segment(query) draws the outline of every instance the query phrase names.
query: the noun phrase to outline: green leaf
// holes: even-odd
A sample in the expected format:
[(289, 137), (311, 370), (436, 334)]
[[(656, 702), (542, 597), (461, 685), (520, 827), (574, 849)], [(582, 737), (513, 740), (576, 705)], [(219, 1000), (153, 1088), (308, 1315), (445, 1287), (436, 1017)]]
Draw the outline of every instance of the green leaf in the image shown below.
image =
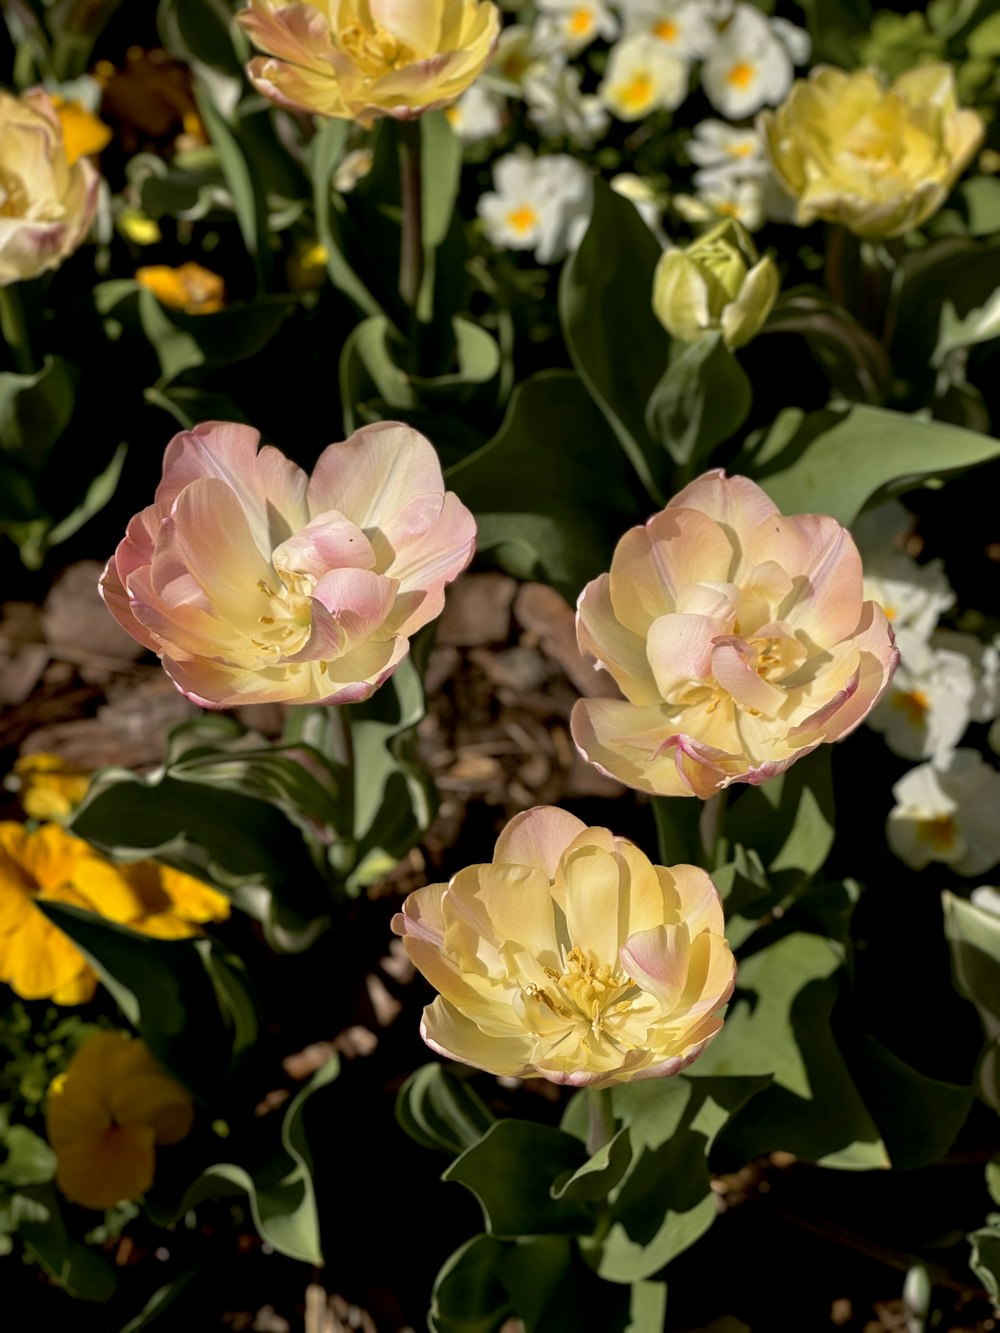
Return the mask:
[(466, 1081), (456, 1076), (439, 1063), (430, 1063), (416, 1070), (407, 1080), (397, 1095), (395, 1110), (397, 1121), (409, 1136), (424, 1147), (456, 1155), (473, 1146), (494, 1122), (494, 1117)]
[(996, 1110), (1000, 1110), (1000, 917), (945, 890), (942, 895), (945, 931), (950, 947), (953, 973), (957, 989), (975, 1004), (985, 1031), (986, 1044), (977, 1073), (978, 1090), (985, 1101)]
[(1000, 441), (945, 423), (855, 404), (847, 410), (829, 409), (805, 418), (789, 439), (787, 417), (782, 421), (780, 446), (766, 440), (760, 452), (749, 460), (749, 472), (784, 513), (826, 513), (849, 527), (868, 500), (887, 486), (899, 491), (931, 477), (942, 477), (1000, 456)]
[(350, 127), (350, 121), (326, 117), (320, 125), (310, 146), (309, 166), (313, 184), (315, 217), (319, 239), (325, 250), (327, 269), (331, 282), (353, 302), (366, 317), (383, 315), (382, 307), (364, 285), (344, 255), (339, 228), (333, 209), (332, 182), (333, 173), (344, 151)]
[(471, 1239), (448, 1259), (437, 1276), (433, 1290), (428, 1322), (432, 1333), (497, 1333), (514, 1311), (498, 1273), (502, 1258), (508, 1247), (506, 1243), (488, 1235), (480, 1235)]
[[(195, 1094), (210, 1104), (222, 1095), (232, 1074), (236, 1033), (232, 1023), (236, 993), (242, 991), (238, 1006), (243, 1043), (247, 1038), (246, 1014), (256, 1011), (249, 985), (238, 963), (229, 966), (211, 958), (220, 949), (207, 939), (162, 940), (134, 931), (75, 906), (39, 900), (38, 907), (78, 946), (107, 987), (128, 1021), (136, 1028), (159, 1061)], [(220, 1006), (218, 986), (227, 998), (225, 1010)]]
[(29, 1188), (14, 1195), (12, 1208), (18, 1231), (29, 1255), (70, 1295), (78, 1299), (102, 1303), (109, 1300), (117, 1288), (117, 1279), (113, 1269), (101, 1255), (72, 1237), (67, 1230), (54, 1187), (48, 1185)]
[(628, 1127), (624, 1126), (586, 1162), (564, 1180), (553, 1182), (552, 1193), (554, 1198), (583, 1203), (593, 1202), (606, 1198), (609, 1193), (621, 1180), (632, 1160), (631, 1142)]
[(201, 62), (243, 81), (243, 67), (251, 53), (249, 41), (235, 20), (231, 8), (222, 0), (161, 0), (157, 10), (157, 27), (163, 44), (171, 53), (187, 63)]
[(1000, 12), (993, 12), (974, 27), (967, 37), (967, 49), (970, 57), (979, 58), (983, 57), (992, 58), (1000, 55)]
[(55, 1173), (56, 1157), (46, 1141), (23, 1124), (13, 1124), (0, 1130), (0, 1183), (15, 1188), (43, 1184), (52, 1179)]
[(254, 259), (260, 291), (268, 290), (271, 259), (268, 238), (267, 202), (263, 183), (259, 182), (251, 168), (238, 133), (217, 108), (205, 85), (195, 88), (195, 97), (200, 117), (219, 156), (219, 160), (247, 252)]
[(559, 290), (560, 317), (570, 355), (583, 383), (607, 420), (643, 486), (656, 504), (663, 504), (668, 487), (668, 468), (660, 445), (651, 436), (644, 419), (645, 408), (667, 365), (671, 339), (652, 311), (653, 275), (662, 250), (632, 203), (599, 179), (595, 181), (593, 218), (580, 246), (565, 264)]
[(662, 443), (676, 463), (684, 468), (686, 475), (693, 475), (716, 447), (732, 436), (745, 421), (753, 399), (750, 382), (735, 355), (725, 347), (720, 334), (714, 333), (686, 347), (673, 358), (650, 396), (646, 411), (648, 432)]
[(169, 1315), (172, 1321), (178, 1313), (174, 1309), (175, 1304), (193, 1284), (205, 1276), (209, 1261), (205, 1260), (185, 1270), (173, 1281), (161, 1287), (151, 1296), (137, 1316), (131, 1320), (121, 1329), (121, 1333), (144, 1333), (159, 1326), (162, 1333), (167, 1333), (167, 1325), (160, 1323), (161, 1316)]
[(624, 462), (605, 421), (575, 375), (558, 371), (542, 373), (517, 386), (499, 431), (490, 442), (447, 472), (448, 484), (475, 513), (479, 527), (478, 550), (492, 550), (499, 562), (517, 577), (550, 582), (572, 601), (585, 582), (607, 568), (616, 538), (636, 519), (637, 513)]
[[(761, 1079), (693, 1079), (678, 1077), (616, 1085), (611, 1089), (615, 1118), (629, 1129), (632, 1158), (621, 1182), (610, 1194), (607, 1206), (609, 1225), (592, 1238), (581, 1239), (581, 1252), (600, 1277), (615, 1283), (644, 1282), (697, 1240), (712, 1224), (715, 1214), (706, 1153), (724, 1124), (766, 1081)], [(580, 1130), (582, 1097), (570, 1104), (563, 1126)]]
[(424, 271), (417, 306), (418, 319), (429, 324), (433, 315), (437, 252), (448, 232), (457, 199), (462, 163), (462, 145), (442, 110), (419, 117), (422, 183), (421, 202), (424, 260)]
[(856, 63), (855, 46), (857, 41), (867, 35), (872, 21), (872, 10), (869, 0), (803, 0), (808, 30), (812, 39), (812, 61), (827, 61), (851, 69)]
[(444, 1173), (443, 1179), (463, 1184), (477, 1197), (483, 1209), (487, 1228), (490, 1235), (509, 1238), (547, 1233), (577, 1233), (590, 1230), (593, 1222), (588, 1210), (574, 1200), (553, 1197), (551, 1186), (567, 1172), (575, 1172), (586, 1160), (585, 1150), (577, 1138), (549, 1126), (516, 1120), (495, 1121), (479, 1141), (465, 1151)]
[(989, 1225), (973, 1232), (968, 1236), (972, 1251), (970, 1259), (970, 1265), (982, 1283), (995, 1307), (1000, 1307), (1000, 1215), (992, 1215)]
[(304, 1118), (310, 1098), (336, 1078), (340, 1068), (336, 1056), (332, 1056), (290, 1102), (282, 1123), (280, 1151), (250, 1167), (232, 1163), (220, 1163), (207, 1168), (190, 1186), (175, 1214), (179, 1217), (202, 1201), (244, 1192), (248, 1194), (255, 1225), (262, 1239), (289, 1257), (311, 1264), (322, 1264), (319, 1220), (313, 1178), (313, 1163)]
[(61, 358), (46, 356), (42, 369), (31, 375), (8, 372), (0, 373), (0, 450), (15, 457), (20, 464), (31, 471), (38, 471), (46, 461), (53, 446), (62, 434), (71, 419), (75, 395), (74, 375), (69, 363)]

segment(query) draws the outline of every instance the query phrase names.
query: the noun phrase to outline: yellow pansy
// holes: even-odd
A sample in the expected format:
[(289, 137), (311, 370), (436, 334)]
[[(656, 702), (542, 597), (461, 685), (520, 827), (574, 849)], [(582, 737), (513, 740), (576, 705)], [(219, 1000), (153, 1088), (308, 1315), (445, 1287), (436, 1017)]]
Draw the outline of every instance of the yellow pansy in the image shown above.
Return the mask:
[(111, 141), (112, 130), (77, 100), (67, 101), (58, 96), (51, 99), (62, 128), (63, 140), (68, 163), (70, 167), (82, 157), (98, 154)]
[(18, 785), (21, 804), (28, 817), (39, 820), (61, 820), (68, 817), (86, 794), (90, 780), (90, 773), (75, 767), (59, 756), (43, 752), (23, 756), (16, 761), (13, 772)]
[(153, 1185), (156, 1146), (175, 1144), (190, 1133), (194, 1112), (191, 1096), (155, 1061), (144, 1042), (119, 1032), (101, 1032), (87, 1040), (49, 1087), (45, 1114), (46, 1132), (57, 1159), (56, 1184), (70, 1201), (101, 1210), (140, 1197)]
[(161, 265), (139, 267), (135, 275), (137, 283), (151, 291), (163, 305), (190, 314), (203, 314), (216, 313), (224, 307), (224, 282), (220, 276), (190, 260), (176, 267)]

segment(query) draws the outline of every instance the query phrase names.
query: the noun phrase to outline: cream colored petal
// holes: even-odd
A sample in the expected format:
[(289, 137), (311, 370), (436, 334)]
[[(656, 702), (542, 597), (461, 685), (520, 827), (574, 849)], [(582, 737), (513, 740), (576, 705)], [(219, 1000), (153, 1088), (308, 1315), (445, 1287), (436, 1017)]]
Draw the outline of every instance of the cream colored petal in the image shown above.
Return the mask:
[(741, 546), (766, 518), (779, 513), (778, 508), (761, 488), (747, 478), (740, 476), (727, 477), (723, 469), (714, 469), (697, 478), (671, 499), (667, 511), (686, 508), (699, 511), (720, 524), (737, 538)]
[(649, 666), (644, 639), (618, 621), (610, 598), (610, 576), (604, 573), (585, 587), (578, 602), (577, 637), (581, 650), (594, 656), (599, 664), (606, 669), (629, 700), (637, 704), (655, 703), (660, 696)]
[(622, 965), (638, 986), (654, 997), (665, 1013), (670, 1013), (676, 1006), (687, 985), (690, 936), (686, 923), (675, 925), (660, 925), (629, 937), (620, 954)]
[(660, 617), (650, 627), (647, 638), (647, 655), (660, 697), (669, 700), (680, 690), (694, 683), (709, 680), (712, 673), (713, 647), (715, 639), (724, 629), (719, 623), (704, 616), (673, 614)]
[(550, 881), (554, 879), (562, 854), (574, 839), (586, 831), (587, 826), (575, 816), (557, 807), (549, 806), (538, 806), (517, 815), (507, 824), (497, 840), (493, 856), (493, 863), (538, 867)]
[(621, 899), (619, 862), (614, 855), (595, 847), (581, 847), (563, 857), (560, 869), (564, 898), (567, 927), (571, 944), (581, 949), (596, 963), (611, 963), (617, 958), (627, 925), (627, 904)]
[(529, 1064), (533, 1043), (529, 1035), (514, 1033), (504, 1037), (487, 1035), (469, 1018), (440, 995), (432, 1004), (424, 1009), (420, 1035), (430, 1047), (446, 1058), (474, 1066), (499, 1076), (522, 1077), (531, 1072)]

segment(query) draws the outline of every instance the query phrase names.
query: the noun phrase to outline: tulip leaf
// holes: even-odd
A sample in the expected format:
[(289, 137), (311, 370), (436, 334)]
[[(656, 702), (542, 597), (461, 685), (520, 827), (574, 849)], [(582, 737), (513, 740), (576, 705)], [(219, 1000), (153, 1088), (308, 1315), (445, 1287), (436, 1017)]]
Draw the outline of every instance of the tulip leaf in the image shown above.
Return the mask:
[(784, 513), (828, 513), (847, 526), (853, 523), (867, 501), (887, 487), (898, 492), (932, 477), (942, 477), (1000, 456), (1000, 441), (951, 424), (858, 404), (846, 409), (828, 409), (801, 419), (793, 431), (794, 420), (783, 413), (780, 438), (768, 437), (748, 461), (748, 471)]
[(620, 1181), (632, 1160), (631, 1144), (628, 1127), (624, 1126), (585, 1163), (562, 1181), (553, 1182), (552, 1193), (554, 1198), (586, 1203), (603, 1199)]
[(463, 158), (462, 145), (443, 111), (420, 116), (418, 123), (420, 136), (422, 237), (424, 252), (424, 270), (417, 306), (418, 319), (428, 324), (433, 316), (438, 251), (448, 234), (458, 193)]
[(1000, 1305), (1000, 1214), (990, 1214), (987, 1225), (969, 1234), (968, 1238), (971, 1248), (970, 1265), (982, 1283), (995, 1307)]
[(953, 972), (957, 989), (975, 1004), (984, 1028), (987, 1043), (979, 1064), (977, 1079), (980, 1094), (988, 1104), (1000, 1111), (1000, 917), (946, 891), (942, 895), (944, 911), (945, 933), (950, 946)]
[(173, 54), (187, 63), (203, 62), (242, 82), (244, 64), (250, 54), (250, 44), (225, 0), (162, 0), (157, 9), (157, 27), (164, 45)]
[(632, 203), (598, 178), (594, 184), (594, 205), (591, 223), (580, 245), (564, 266), (559, 293), (560, 318), (569, 352), (579, 376), (607, 420), (652, 501), (663, 504), (668, 484), (668, 469), (659, 443), (650, 435), (643, 412), (668, 363), (670, 338), (652, 311), (653, 276), (662, 249)]
[(490, 550), (501, 565), (517, 577), (547, 581), (573, 600), (584, 583), (608, 567), (616, 537), (645, 513), (631, 488), (627, 466), (602, 415), (575, 374), (555, 370), (532, 377), (515, 390), (502, 425), (492, 440), (446, 473), (448, 483), (477, 517), (479, 552)]
[(465, 1080), (456, 1076), (439, 1063), (431, 1063), (421, 1067), (410, 1076), (400, 1090), (396, 1102), (396, 1118), (407, 1134), (423, 1146), (455, 1156), (477, 1143), (494, 1122), (494, 1117)]
[(46, 357), (42, 369), (31, 375), (8, 372), (0, 373), (0, 449), (30, 471), (37, 471), (45, 463), (53, 446), (62, 434), (72, 417), (75, 391), (73, 370), (68, 363), (59, 357)]
[(319, 239), (325, 250), (328, 275), (333, 285), (351, 300), (365, 316), (371, 317), (383, 314), (382, 308), (358, 276), (346, 258), (341, 240), (339, 220), (334, 210), (332, 181), (333, 173), (344, 151), (351, 126), (348, 120), (323, 117), (310, 146), (309, 163), (313, 184), (316, 223)]
[(715, 448), (733, 435), (745, 421), (751, 407), (752, 393), (750, 382), (735, 355), (725, 346), (720, 333), (710, 333), (698, 341), (683, 348), (672, 360), (653, 390), (646, 408), (646, 423), (650, 434), (661, 442), (675, 462), (690, 476), (697, 472)]
[(527, 1333), (577, 1333), (584, 1329), (598, 1329), (603, 1333), (663, 1333), (666, 1305), (666, 1286), (659, 1282), (641, 1282), (623, 1287), (600, 1281), (582, 1262), (570, 1237), (547, 1235), (506, 1241), (482, 1234), (463, 1245), (442, 1267), (434, 1287), (429, 1323), (432, 1333), (497, 1333), (512, 1316), (521, 1320)]
[(195, 86), (195, 98), (199, 115), (218, 154), (220, 164), (246, 250), (253, 260), (257, 273), (259, 292), (268, 291), (271, 265), (271, 256), (268, 241), (268, 214), (264, 187), (252, 169), (241, 140), (239, 129), (228, 121), (215, 104), (207, 83), (203, 79), (200, 86)]
[(218, 946), (205, 939), (162, 940), (111, 922), (89, 911), (67, 904), (38, 900), (39, 909), (77, 945), (107, 987), (128, 1021), (136, 1028), (158, 1060), (196, 1095), (210, 1102), (222, 1095), (231, 1079), (238, 1048), (252, 1046), (256, 1033), (256, 1006), (242, 966), (236, 959), (227, 962)]
[(15, 1194), (12, 1201), (13, 1220), (27, 1251), (62, 1289), (74, 1298), (99, 1303), (107, 1302), (115, 1293), (118, 1283), (114, 1270), (102, 1255), (71, 1236), (66, 1226), (54, 1187), (48, 1184), (28, 1188)]
[(575, 1172), (586, 1160), (585, 1149), (577, 1138), (549, 1126), (511, 1119), (496, 1121), (479, 1141), (457, 1158), (445, 1172), (443, 1179), (461, 1183), (474, 1193), (482, 1206), (489, 1235), (510, 1238), (548, 1233), (577, 1233), (590, 1230), (594, 1222), (586, 1208), (572, 1199), (557, 1199), (551, 1193), (552, 1184), (567, 1172)]
[(313, 1174), (313, 1161), (304, 1121), (310, 1098), (333, 1081), (339, 1072), (338, 1058), (332, 1055), (290, 1102), (282, 1122), (280, 1149), (250, 1166), (232, 1163), (218, 1163), (208, 1168), (191, 1184), (180, 1203), (172, 1211), (174, 1217), (179, 1217), (202, 1201), (246, 1192), (248, 1196), (255, 1225), (262, 1239), (283, 1254), (307, 1263), (320, 1264), (323, 1260)]
[[(611, 1090), (615, 1119), (628, 1127), (632, 1153), (626, 1173), (607, 1198), (607, 1219), (596, 1236), (579, 1240), (582, 1254), (600, 1277), (615, 1283), (637, 1283), (650, 1278), (693, 1243), (713, 1224), (715, 1211), (706, 1156), (717, 1134), (734, 1114), (767, 1083), (765, 1078), (690, 1078), (681, 1076), (615, 1085)], [(563, 1122), (566, 1129), (583, 1130), (582, 1098), (571, 1103)]]

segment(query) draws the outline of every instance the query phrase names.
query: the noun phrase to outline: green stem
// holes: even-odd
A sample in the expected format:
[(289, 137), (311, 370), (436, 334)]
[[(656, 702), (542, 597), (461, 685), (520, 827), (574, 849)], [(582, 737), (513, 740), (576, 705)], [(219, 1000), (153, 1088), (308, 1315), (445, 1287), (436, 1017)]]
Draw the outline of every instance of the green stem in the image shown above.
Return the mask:
[(353, 736), (349, 705), (332, 705), (327, 708), (330, 724), (330, 739), (328, 759), (342, 768), (343, 774), (340, 804), (340, 826), (336, 831), (338, 835), (337, 841), (330, 851), (331, 866), (346, 876), (354, 867), (356, 856), (355, 825), (355, 788), (356, 780)]
[(0, 287), (0, 331), (11, 353), (17, 370), (24, 375), (34, 374), (36, 369), (24, 307), (17, 283)]
[(421, 148), (421, 132), (419, 120), (398, 122), (398, 129), (402, 223), (399, 280), (400, 295), (408, 308), (415, 316), (423, 278), (424, 260), (422, 203)]
[(699, 821), (699, 833), (701, 844), (702, 860), (705, 868), (710, 871), (717, 868), (725, 859), (727, 850), (724, 832), (727, 803), (727, 789), (722, 789), (704, 802)]
[(588, 1120), (587, 1149), (590, 1156), (594, 1155), (614, 1137), (615, 1124), (611, 1092), (610, 1088), (587, 1087)]

